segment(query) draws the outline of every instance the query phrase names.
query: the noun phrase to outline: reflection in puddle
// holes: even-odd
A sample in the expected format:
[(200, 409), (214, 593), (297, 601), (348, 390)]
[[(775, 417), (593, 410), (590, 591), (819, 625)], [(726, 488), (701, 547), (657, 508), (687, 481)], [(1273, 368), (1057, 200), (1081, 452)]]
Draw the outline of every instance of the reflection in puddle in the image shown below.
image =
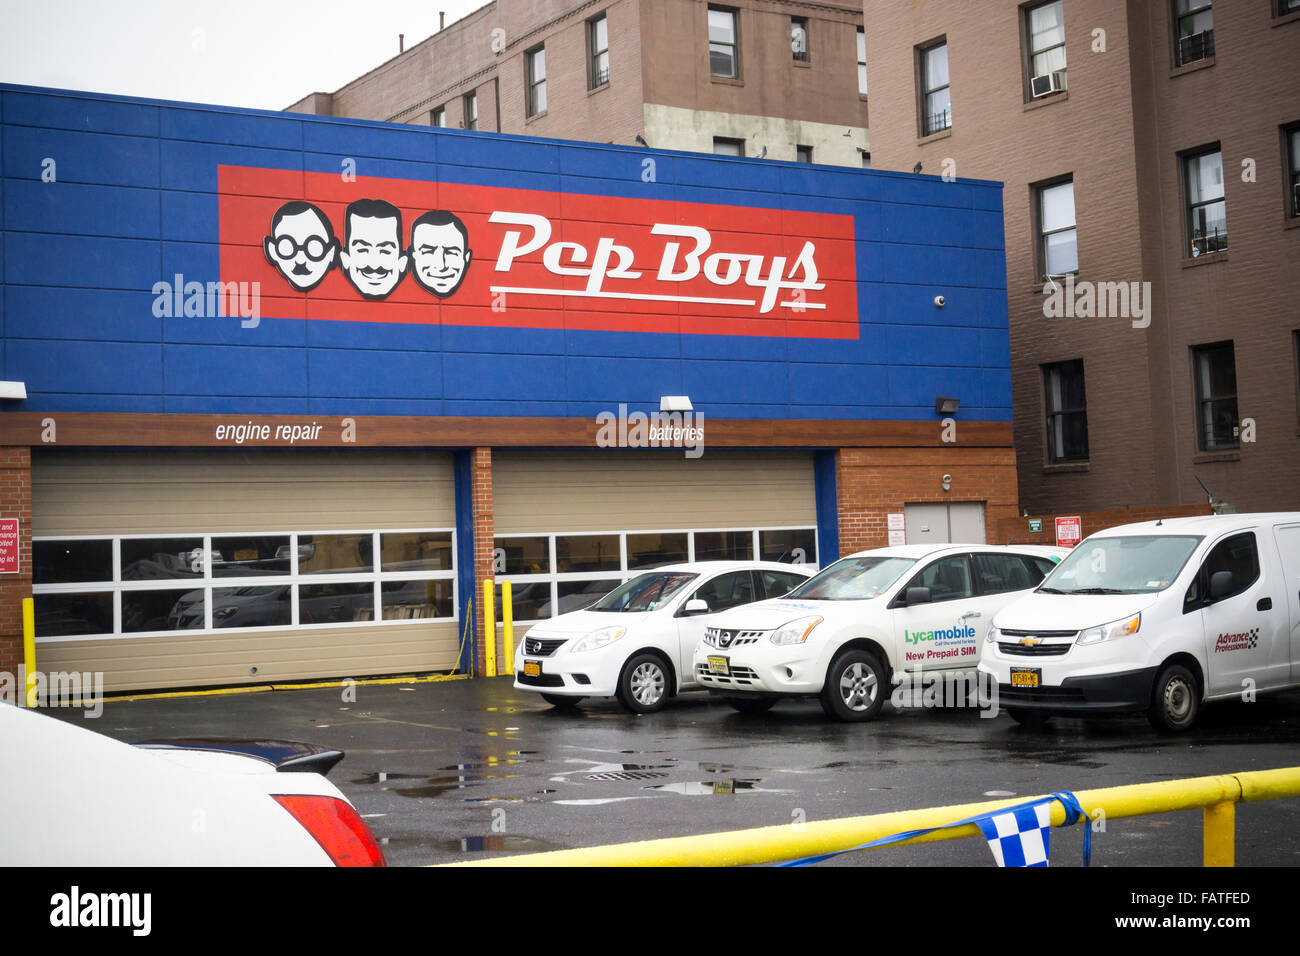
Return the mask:
[(438, 849), (453, 852), (543, 851), (563, 848), (556, 844), (528, 836), (508, 834), (492, 834), (484, 836), (471, 836), (458, 839), (438, 841), (436, 845)]
[(790, 793), (795, 791), (780, 789), (771, 789), (759, 787), (760, 779), (747, 779), (725, 778), (717, 780), (681, 782), (648, 786), (642, 789), (661, 791), (686, 795), (735, 795), (743, 793)]

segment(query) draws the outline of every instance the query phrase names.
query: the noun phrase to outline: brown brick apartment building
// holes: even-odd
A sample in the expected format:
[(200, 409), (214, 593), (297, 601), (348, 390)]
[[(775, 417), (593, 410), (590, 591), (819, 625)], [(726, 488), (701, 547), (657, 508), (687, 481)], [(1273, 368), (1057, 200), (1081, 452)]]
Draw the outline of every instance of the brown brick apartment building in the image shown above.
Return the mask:
[[(1205, 502), (1198, 480), (1240, 510), (1300, 508), (1300, 157), (1300, 3), (1295, 0), (1058, 0), (1048, 3), (865, 0), (865, 24), (872, 83), (872, 150), (875, 167), (1002, 180), (1004, 193), (1015, 429), (1021, 504), (1033, 513)], [(1045, 315), (1045, 274), (1061, 286), (1059, 318)], [(1116, 317), (1133, 282), (1151, 298)], [(1077, 308), (1063, 308), (1067, 292)]]
[(333, 93), (313, 93), (288, 108), (296, 112), (632, 145), (640, 135), (652, 147), (706, 152), (729, 151), (754, 156), (852, 166), (870, 162), (861, 7), (854, 2), (769, 2), (765, 0), (731, 0), (724, 4), (684, 0), (494, 0)]

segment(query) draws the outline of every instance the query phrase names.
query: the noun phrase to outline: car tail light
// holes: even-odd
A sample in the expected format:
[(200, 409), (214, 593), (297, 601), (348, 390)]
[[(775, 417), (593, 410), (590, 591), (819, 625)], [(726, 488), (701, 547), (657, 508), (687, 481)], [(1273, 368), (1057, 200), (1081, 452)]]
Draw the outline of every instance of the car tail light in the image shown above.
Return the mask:
[(387, 866), (382, 851), (364, 822), (351, 805), (335, 797), (307, 795), (273, 795), (275, 800), (289, 812), (318, 842), (337, 867)]

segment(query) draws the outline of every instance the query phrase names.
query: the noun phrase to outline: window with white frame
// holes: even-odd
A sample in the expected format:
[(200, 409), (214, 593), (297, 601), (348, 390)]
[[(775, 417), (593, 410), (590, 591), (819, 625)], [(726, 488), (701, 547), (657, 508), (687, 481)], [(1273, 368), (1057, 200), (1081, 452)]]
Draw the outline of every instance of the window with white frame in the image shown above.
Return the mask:
[(513, 619), (522, 622), (541, 620), (586, 607), (638, 573), (671, 564), (711, 560), (760, 560), (817, 566), (817, 529), (809, 527), (597, 532), (562, 534), (497, 535), (495, 541), (493, 575), (497, 585), (497, 618), (501, 619), (500, 584), (510, 581)]
[(33, 586), (37, 636), (48, 639), (202, 632), (236, 629), (278, 629), (318, 625), (339, 626), (456, 619), (454, 530), (448, 529), (391, 529), (378, 531), (44, 537), (33, 539)]
[(471, 91), (463, 96), (463, 112), (464, 116), (463, 127), (468, 130), (477, 130), (478, 116), (478, 112), (476, 91)]
[(1175, 65), (1179, 66), (1214, 57), (1214, 38), (1212, 0), (1174, 0), (1175, 56)]
[(948, 58), (946, 40), (918, 49), (920, 75), (922, 84), (921, 107), (921, 133), (925, 136), (950, 128), (952, 124), (949, 81)]
[[(1032, 95), (1040, 96), (1050, 92), (1063, 91), (1066, 87), (1066, 52), (1062, 0), (1055, 0), (1026, 9), (1025, 21), (1029, 74)], [(1048, 81), (1054, 78), (1055, 87)]]
[(1204, 254), (1227, 250), (1228, 240), (1226, 220), (1225, 186), (1221, 153), (1218, 144), (1206, 150), (1184, 156), (1184, 176), (1186, 191), (1186, 217), (1190, 255), (1194, 258)]
[(445, 106), (441, 106), (434, 109), (431, 114), (431, 125), (435, 127), (447, 127), (447, 119)]
[(531, 117), (547, 111), (546, 80), (546, 52), (544, 47), (539, 47), (526, 53), (527, 109), (527, 116)]
[(1035, 187), (1038, 193), (1039, 253), (1043, 276), (1061, 276), (1078, 271), (1078, 260), (1076, 214), (1072, 179)]
[(738, 30), (738, 12), (733, 9), (709, 6), (707, 10), (710, 68), (712, 77), (740, 78), (740, 60)]
[(589, 89), (594, 90), (608, 83), (610, 79), (610, 66), (607, 15), (603, 13), (588, 22)]

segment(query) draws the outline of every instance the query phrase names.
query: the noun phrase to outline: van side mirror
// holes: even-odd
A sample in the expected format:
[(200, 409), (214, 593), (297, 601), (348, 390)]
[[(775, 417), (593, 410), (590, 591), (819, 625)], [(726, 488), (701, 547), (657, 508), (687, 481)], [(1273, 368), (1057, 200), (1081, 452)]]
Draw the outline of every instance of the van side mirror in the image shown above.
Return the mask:
[(681, 612), (682, 616), (691, 616), (701, 614), (708, 613), (709, 609), (708, 603), (702, 599), (696, 598), (687, 601)]
[(1232, 572), (1227, 570), (1214, 572), (1210, 577), (1209, 594), (1211, 601), (1217, 601), (1227, 596), (1233, 591), (1234, 581)]
[(915, 604), (919, 604), (930, 603), (932, 599), (932, 593), (930, 587), (910, 587), (906, 589), (905, 597), (906, 605), (911, 606)]

